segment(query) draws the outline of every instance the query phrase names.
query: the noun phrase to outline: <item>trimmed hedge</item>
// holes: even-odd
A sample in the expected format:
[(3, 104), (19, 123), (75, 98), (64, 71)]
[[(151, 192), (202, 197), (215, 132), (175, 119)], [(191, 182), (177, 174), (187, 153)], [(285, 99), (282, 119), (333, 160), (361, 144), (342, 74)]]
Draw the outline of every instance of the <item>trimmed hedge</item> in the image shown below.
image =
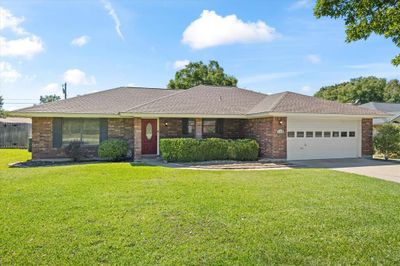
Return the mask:
[(98, 153), (99, 157), (105, 159), (113, 161), (121, 161), (125, 159), (127, 155), (128, 151), (128, 144), (126, 141), (122, 140), (108, 140), (101, 142), (98, 149)]
[(197, 161), (220, 160), (227, 160), (254, 161), (258, 159), (259, 146), (255, 140), (246, 139), (236, 140), (228, 140), (217, 138), (210, 138), (199, 140), (188, 138), (169, 138), (169, 139), (160, 139), (160, 151), (163, 159), (169, 162), (190, 162)]

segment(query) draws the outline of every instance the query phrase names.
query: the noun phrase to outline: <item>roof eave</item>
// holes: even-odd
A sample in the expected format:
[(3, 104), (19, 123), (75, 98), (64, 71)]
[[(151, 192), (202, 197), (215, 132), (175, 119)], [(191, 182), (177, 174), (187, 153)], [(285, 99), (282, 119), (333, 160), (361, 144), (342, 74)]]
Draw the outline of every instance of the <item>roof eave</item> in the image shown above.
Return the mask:
[(13, 117), (31, 117), (29, 118), (36, 117), (57, 117), (78, 118), (100, 118), (98, 117), (105, 118), (117, 118), (121, 116), (117, 114), (112, 114), (92, 113), (74, 113), (54, 112), (13, 112), (13, 111), (8, 113), (8, 116)]
[(126, 117), (133, 117), (152, 118), (156, 117), (175, 118), (177, 117), (182, 118), (217, 118), (246, 119), (248, 115), (242, 114), (237, 114), (233, 115), (225, 114), (199, 114), (179, 113), (134, 113), (124, 112), (119, 114), (121, 115), (119, 116)]
[(300, 113), (280, 112), (262, 112), (264, 113), (249, 114), (248, 113), (247, 118), (259, 118), (268, 116), (272, 116), (293, 117), (330, 117), (335, 118), (333, 117), (338, 117), (345, 118), (343, 117), (352, 118), (379, 118), (390, 117), (390, 115), (382, 115), (362, 114), (326, 114), (306, 113)]

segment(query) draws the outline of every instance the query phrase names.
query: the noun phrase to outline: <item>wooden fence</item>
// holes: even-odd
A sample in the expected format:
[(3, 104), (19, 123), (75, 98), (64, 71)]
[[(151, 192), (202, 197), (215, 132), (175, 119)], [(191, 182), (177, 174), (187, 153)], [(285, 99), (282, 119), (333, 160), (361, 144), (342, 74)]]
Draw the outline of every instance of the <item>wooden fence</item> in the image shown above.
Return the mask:
[(27, 123), (14, 123), (0, 122), (0, 148), (28, 148), (28, 140), (31, 136), (32, 129), (32, 125)]

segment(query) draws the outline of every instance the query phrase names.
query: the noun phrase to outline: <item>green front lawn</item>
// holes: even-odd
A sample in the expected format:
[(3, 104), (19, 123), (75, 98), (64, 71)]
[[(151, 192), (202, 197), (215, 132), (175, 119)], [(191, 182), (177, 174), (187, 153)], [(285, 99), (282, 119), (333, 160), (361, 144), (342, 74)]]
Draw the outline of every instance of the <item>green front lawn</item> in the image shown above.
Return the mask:
[[(188, 264), (238, 264), (242, 265), (251, 264), (400, 264), (400, 185), (366, 177), (325, 170), (221, 171), (181, 170), (157, 167), (133, 166), (127, 163), (100, 164), (22, 169), (0, 169), (0, 264), (48, 264), (52, 265), (75, 264), (167, 264), (171, 265)], [(6, 156), (11, 161), (20, 156), (26, 158), (25, 152), (0, 150), (1, 164)]]
[(27, 150), (11, 149), (0, 149), (0, 170), (7, 169), (9, 163), (19, 162), (22, 161), (26, 161), (31, 159), (31, 152), (30, 154)]

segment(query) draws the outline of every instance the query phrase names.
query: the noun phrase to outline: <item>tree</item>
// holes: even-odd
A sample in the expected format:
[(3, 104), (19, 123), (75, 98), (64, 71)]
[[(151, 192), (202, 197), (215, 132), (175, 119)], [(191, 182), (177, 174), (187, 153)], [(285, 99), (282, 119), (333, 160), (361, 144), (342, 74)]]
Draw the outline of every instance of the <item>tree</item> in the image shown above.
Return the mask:
[[(314, 14), (318, 19), (325, 16), (337, 19), (338, 18), (343, 18), (346, 26), (346, 42), (351, 42), (364, 39), (365, 40), (373, 33), (383, 36), (392, 40), (396, 46), (400, 47), (400, 1), (396, 0), (317, 0), (314, 10)], [(397, 67), (400, 63), (400, 53), (391, 62)]]
[(384, 96), (383, 94), (384, 100), (385, 102), (394, 103), (399, 103), (400, 101), (400, 85), (399, 80), (395, 79), (388, 82), (384, 90)]
[(382, 102), (384, 99), (384, 93), (386, 86), (386, 79), (376, 78), (378, 77), (369, 76), (371, 77), (363, 77), (352, 79), (348, 82), (341, 83), (330, 86), (323, 87), (314, 95), (315, 97), (347, 103), (356, 103), (361, 104), (373, 101), (378, 102)]
[(62, 98), (60, 96), (53, 94), (55, 95), (50, 95), (40, 96), (40, 102), (41, 104), (57, 101), (58, 101)]
[(0, 96), (0, 117), (5, 117), (5, 110), (3, 109), (4, 101), (2, 96)]
[(177, 71), (175, 75), (175, 79), (171, 79), (168, 84), (168, 88), (173, 89), (187, 89), (199, 85), (207, 85), (230, 86), (236, 86), (238, 81), (235, 77), (225, 74), (223, 69), (216, 60), (211, 60), (208, 65), (204, 65), (202, 61), (196, 62), (190, 62), (184, 69)]
[(383, 125), (378, 129), (378, 133), (374, 137), (374, 147), (377, 152), (383, 154), (385, 160), (388, 160), (389, 157), (397, 155), (400, 153), (400, 127), (394, 124), (388, 123)]

